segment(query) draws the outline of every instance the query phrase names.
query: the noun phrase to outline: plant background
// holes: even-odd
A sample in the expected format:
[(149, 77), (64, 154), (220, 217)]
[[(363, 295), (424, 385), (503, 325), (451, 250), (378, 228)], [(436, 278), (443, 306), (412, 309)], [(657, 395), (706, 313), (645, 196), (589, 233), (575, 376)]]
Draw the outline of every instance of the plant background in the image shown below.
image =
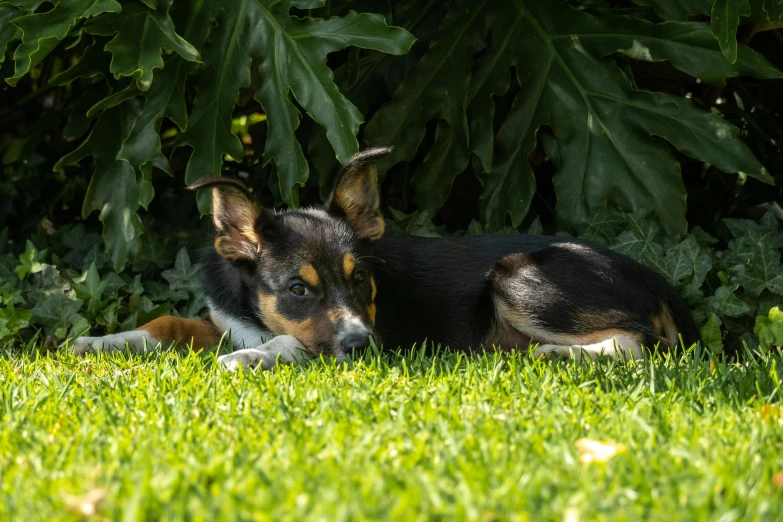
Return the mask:
[(208, 199), (182, 190), (202, 174), (221, 173), (243, 177), (266, 206), (320, 204), (340, 163), (366, 145), (394, 145), (394, 154), (380, 166), (386, 215), (394, 225), (411, 234), (545, 233), (578, 235), (596, 240), (650, 265), (667, 276), (691, 303), (705, 344), (716, 353), (783, 345), (783, 321), (774, 309), (783, 299), (781, 179), (783, 30), (783, 4), (776, 0), (505, 1), (257, 0), (198, 2), (194, 0), (0, 0), (0, 157), (0, 342), (11, 344), (40, 335), (52, 347), (69, 335), (127, 330), (165, 313), (194, 317), (205, 312), (199, 282), (199, 254), (209, 236)]

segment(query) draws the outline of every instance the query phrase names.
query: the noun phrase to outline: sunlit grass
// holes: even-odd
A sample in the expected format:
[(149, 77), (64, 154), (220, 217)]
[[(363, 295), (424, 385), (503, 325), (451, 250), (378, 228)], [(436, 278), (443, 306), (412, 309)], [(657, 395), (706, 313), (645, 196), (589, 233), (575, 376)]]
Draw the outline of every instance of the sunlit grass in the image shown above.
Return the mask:
[[(270, 520), (717, 520), (771, 520), (783, 518), (783, 417), (780, 406), (781, 357), (754, 357), (734, 366), (690, 354), (681, 360), (656, 356), (642, 363), (622, 362), (536, 361), (521, 355), (464, 356), (456, 353), (393, 355), (370, 353), (347, 367), (322, 361), (266, 372), (229, 374), (218, 367), (214, 355), (92, 355), (82, 359), (59, 353), (51, 355), (27, 348), (0, 356), (0, 520), (78, 519), (94, 510), (94, 517), (107, 519)], [(617, 446), (606, 462), (583, 462), (576, 441), (587, 438)]]

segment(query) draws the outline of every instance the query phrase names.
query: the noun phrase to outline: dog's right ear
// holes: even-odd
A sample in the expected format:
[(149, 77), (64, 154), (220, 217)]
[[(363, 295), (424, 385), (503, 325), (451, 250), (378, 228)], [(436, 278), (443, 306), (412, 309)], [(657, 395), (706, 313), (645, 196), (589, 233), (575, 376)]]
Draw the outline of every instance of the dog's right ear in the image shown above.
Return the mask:
[(265, 211), (252, 197), (243, 183), (236, 179), (219, 176), (204, 176), (189, 186), (188, 190), (212, 189), (212, 215), (217, 234), (214, 245), (217, 252), (226, 259), (250, 261), (256, 259), (263, 247), (263, 243), (260, 227), (260, 219)]
[(344, 218), (351, 226), (359, 238), (374, 241), (380, 239), (385, 230), (385, 223), (380, 208), (380, 193), (378, 183), (376, 167), (376, 161), (391, 152), (391, 148), (378, 147), (365, 150), (358, 153), (346, 162), (338, 174), (334, 190), (326, 203), (326, 209), (329, 213)]

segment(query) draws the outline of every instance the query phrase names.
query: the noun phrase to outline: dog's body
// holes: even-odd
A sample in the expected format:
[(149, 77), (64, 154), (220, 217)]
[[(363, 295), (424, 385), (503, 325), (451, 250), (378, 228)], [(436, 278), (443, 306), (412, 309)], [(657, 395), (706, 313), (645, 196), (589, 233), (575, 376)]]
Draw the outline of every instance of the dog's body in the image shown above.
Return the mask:
[(83, 337), (73, 341), (77, 353), (93, 347), (139, 347), (185, 342), (197, 348), (215, 346), (227, 332), (240, 350), (220, 358), (229, 368), (241, 364), (271, 368), (278, 359), (288, 363), (319, 353), (345, 359), (351, 349), (368, 346), (370, 336), (382, 339), (386, 348), (409, 347), (424, 340), (461, 349), (497, 346), (506, 349), (527, 349), (529, 344), (539, 344), (535, 354), (566, 354), (576, 346), (594, 357), (602, 353), (642, 358), (641, 346), (676, 346), (679, 333), (687, 344), (696, 342), (697, 334), (687, 306), (677, 293), (657, 272), (598, 245), (569, 238), (539, 236), (503, 235), (439, 238), (417, 238), (386, 231), (381, 213), (374, 163), (387, 149), (369, 149), (346, 163), (325, 209), (310, 209), (273, 213), (256, 205), (238, 181), (224, 178), (204, 178), (191, 187), (213, 189), (213, 217), (218, 234), (205, 271), (205, 286), (211, 317), (210, 323), (172, 317), (162, 317), (134, 331), (97, 338)]

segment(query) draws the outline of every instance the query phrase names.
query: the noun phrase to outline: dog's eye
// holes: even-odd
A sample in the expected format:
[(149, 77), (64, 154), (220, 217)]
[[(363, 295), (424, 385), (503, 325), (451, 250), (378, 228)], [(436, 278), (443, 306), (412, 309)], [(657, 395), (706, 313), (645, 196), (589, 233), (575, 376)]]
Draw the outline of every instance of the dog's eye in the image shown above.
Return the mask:
[(356, 270), (353, 275), (354, 279), (357, 283), (361, 283), (365, 281), (367, 277), (367, 273), (363, 270)]
[(296, 283), (289, 287), (289, 291), (293, 294), (297, 296), (306, 296), (309, 292), (307, 288), (304, 284), (300, 283)]

